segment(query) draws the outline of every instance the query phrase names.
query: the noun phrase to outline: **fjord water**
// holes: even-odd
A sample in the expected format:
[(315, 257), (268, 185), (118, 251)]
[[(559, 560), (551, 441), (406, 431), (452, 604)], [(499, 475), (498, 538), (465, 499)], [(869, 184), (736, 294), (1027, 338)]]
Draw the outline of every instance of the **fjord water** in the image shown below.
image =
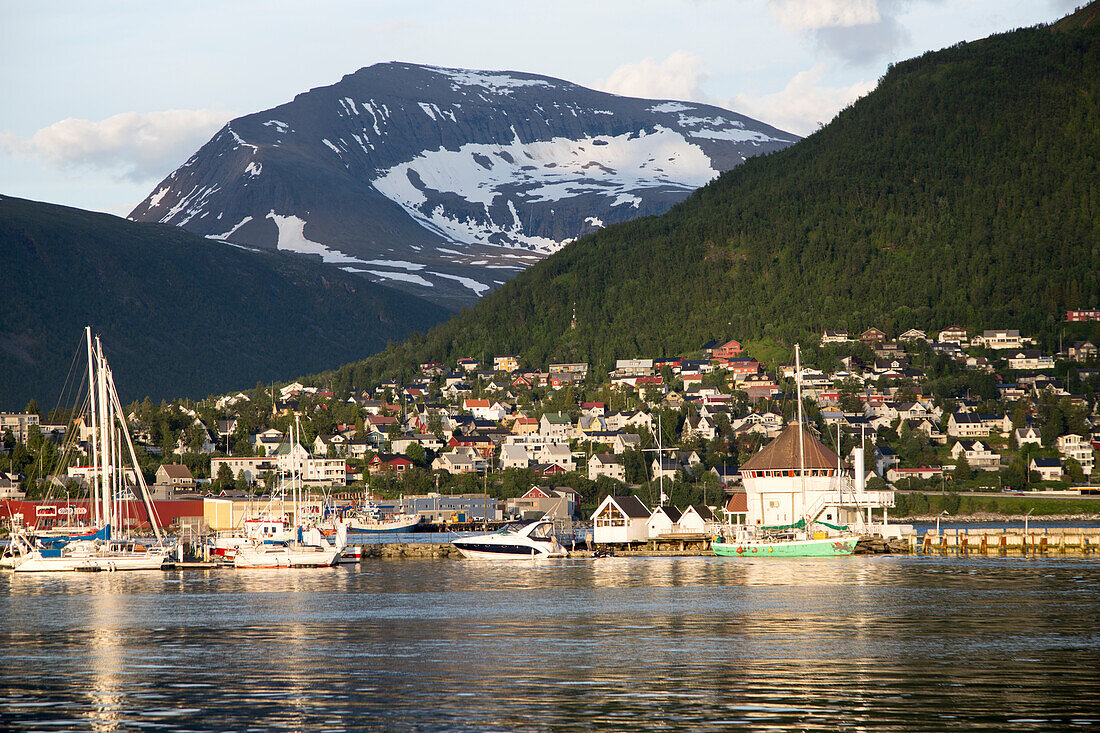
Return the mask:
[(1082, 559), (851, 557), (826, 559), (618, 558), (521, 564), (399, 560), (312, 571), (197, 571), (0, 577), (0, 721), (10, 729), (298, 730), (724, 730), (728, 728), (826, 730), (1040, 729), (1100, 726), (1100, 562)]

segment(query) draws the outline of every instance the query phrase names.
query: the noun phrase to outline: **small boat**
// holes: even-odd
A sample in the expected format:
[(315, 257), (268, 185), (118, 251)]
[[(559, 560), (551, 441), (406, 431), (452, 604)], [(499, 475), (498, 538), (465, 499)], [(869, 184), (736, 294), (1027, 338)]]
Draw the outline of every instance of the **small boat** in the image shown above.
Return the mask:
[(566, 552), (555, 537), (553, 523), (544, 519), (529, 523), (515, 522), (506, 525), (498, 531), (454, 540), (452, 544), (465, 558), (498, 560), (517, 559), (560, 558), (566, 556)]

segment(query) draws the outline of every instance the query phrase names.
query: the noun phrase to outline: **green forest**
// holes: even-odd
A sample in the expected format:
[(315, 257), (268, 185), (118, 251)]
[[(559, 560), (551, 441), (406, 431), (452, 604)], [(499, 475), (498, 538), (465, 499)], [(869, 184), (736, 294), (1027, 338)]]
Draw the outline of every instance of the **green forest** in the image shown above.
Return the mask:
[(613, 226), (574, 242), (449, 321), (365, 360), (313, 378), (340, 388), (366, 387), (384, 376), (399, 376), (420, 362), (513, 353), (532, 366), (555, 361), (585, 361), (606, 370), (615, 359), (691, 352), (711, 338), (736, 337), (765, 351), (818, 336), (824, 328), (879, 328), (894, 336), (911, 326), (932, 332), (955, 323), (970, 328), (1016, 328), (1040, 339), (1040, 347), (1055, 344), (1065, 310), (1100, 306), (1100, 23), (1082, 29), (1068, 23), (1019, 30), (935, 52), (892, 66), (873, 92), (846, 108), (827, 126), (787, 150), (752, 159), (713, 181), (666, 214)]

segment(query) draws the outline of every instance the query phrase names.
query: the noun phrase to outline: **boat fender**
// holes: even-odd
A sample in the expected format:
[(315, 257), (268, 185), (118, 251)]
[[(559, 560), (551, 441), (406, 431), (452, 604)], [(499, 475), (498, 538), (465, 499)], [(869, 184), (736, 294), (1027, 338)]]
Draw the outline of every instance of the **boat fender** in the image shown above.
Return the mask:
[(742, 554), (744, 551), (745, 550), (741, 547), (739, 547), (735, 550), (738, 554)]
[(756, 553), (757, 552), (757, 548), (754, 547), (752, 551), (754, 552), (752, 553)]

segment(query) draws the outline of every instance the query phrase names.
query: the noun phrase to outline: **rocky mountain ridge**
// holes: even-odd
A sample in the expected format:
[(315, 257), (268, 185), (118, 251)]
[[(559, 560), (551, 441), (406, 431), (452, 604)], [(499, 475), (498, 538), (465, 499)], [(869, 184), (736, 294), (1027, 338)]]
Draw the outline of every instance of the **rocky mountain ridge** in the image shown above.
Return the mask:
[(246, 246), (310, 253), (342, 268), (453, 306), (470, 302), (574, 238), (617, 222), (663, 212), (700, 186), (752, 156), (788, 147), (799, 138), (719, 107), (672, 101), (625, 98), (536, 74), (463, 70), (389, 62), (364, 68), (330, 86), (313, 89), (280, 106), (231, 121), (133, 210), (130, 219), (172, 224), (209, 238)]

